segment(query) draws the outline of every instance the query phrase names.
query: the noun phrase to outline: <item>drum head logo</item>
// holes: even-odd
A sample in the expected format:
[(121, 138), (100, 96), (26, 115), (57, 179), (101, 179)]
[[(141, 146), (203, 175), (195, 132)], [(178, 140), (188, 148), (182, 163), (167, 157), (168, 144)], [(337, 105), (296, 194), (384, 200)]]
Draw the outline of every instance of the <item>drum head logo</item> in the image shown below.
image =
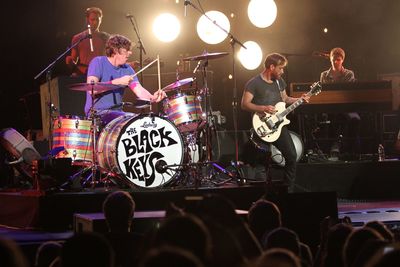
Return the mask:
[(143, 116), (135, 119), (127, 123), (126, 127), (121, 133), (117, 148), (117, 157), (119, 168), (125, 177), (133, 183), (139, 186), (148, 188), (153, 187), (157, 187), (170, 181), (175, 176), (178, 165), (182, 163), (183, 157), (183, 142), (180, 133), (172, 123), (165, 119), (154, 116)]

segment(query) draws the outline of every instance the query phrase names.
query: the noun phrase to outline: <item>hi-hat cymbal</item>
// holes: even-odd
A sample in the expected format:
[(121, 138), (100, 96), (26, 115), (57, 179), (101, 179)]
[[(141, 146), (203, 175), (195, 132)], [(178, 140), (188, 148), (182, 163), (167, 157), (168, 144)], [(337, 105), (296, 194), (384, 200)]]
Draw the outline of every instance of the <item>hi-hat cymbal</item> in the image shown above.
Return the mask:
[(194, 80), (194, 78), (188, 78), (184, 79), (178, 80), (177, 81), (168, 85), (161, 89), (165, 92), (169, 92), (174, 90), (182, 86), (193, 82)]
[(87, 91), (89, 92), (93, 90), (96, 93), (100, 93), (121, 88), (125, 86), (111, 84), (107, 83), (99, 83), (101, 82), (92, 84), (84, 83), (78, 83), (70, 85), (69, 87), (71, 90), (80, 91)]
[(218, 52), (212, 53), (204, 52), (203, 54), (195, 56), (183, 58), (183, 61), (194, 61), (208, 59), (214, 59), (222, 57), (227, 55), (230, 53), (224, 52)]

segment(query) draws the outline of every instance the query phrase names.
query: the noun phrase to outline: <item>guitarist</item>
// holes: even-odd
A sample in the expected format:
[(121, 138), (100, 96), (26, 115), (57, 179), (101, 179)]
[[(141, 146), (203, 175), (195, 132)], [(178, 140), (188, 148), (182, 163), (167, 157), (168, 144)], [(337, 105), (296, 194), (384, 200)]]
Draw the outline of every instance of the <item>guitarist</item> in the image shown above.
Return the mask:
[[(71, 68), (72, 72), (72, 76), (77, 76), (86, 75), (89, 63), (94, 57), (98, 56), (105, 55), (105, 50), (106, 42), (110, 36), (107, 32), (100, 31), (99, 27), (100, 27), (102, 21), (103, 13), (101, 9), (97, 7), (91, 7), (86, 9), (85, 13), (86, 17), (86, 22), (85, 29), (89, 24), (91, 29), (92, 37), (92, 48), (89, 39), (84, 37), (88, 35), (88, 28), (72, 37), (71, 45), (75, 43), (79, 40), (83, 39), (76, 47), (71, 50), (71, 55), (66, 57), (66, 64)], [(90, 50), (93, 48), (93, 51)]]
[[(275, 53), (267, 55), (264, 64), (264, 70), (258, 75), (254, 77), (247, 82), (242, 96), (241, 107), (244, 110), (261, 114), (266, 113), (274, 114), (276, 111), (275, 105), (279, 102), (284, 102), (287, 104), (293, 104), (298, 98), (289, 97), (285, 92), (286, 83), (282, 78), (283, 73), (288, 61), (282, 54)], [(296, 150), (292, 139), (286, 126), (283, 126), (279, 138), (272, 144), (280, 150), (285, 160), (284, 174), (289, 187), (289, 192), (293, 192), (296, 172)], [(307, 103), (309, 100), (309, 96), (303, 95), (302, 97)]]

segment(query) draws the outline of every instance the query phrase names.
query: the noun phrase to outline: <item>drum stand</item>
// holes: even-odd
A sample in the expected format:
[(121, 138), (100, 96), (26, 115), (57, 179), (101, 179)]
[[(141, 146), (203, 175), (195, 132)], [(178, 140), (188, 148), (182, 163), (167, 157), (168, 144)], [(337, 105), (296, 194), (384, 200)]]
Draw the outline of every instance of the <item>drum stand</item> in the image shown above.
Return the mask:
[[(96, 175), (98, 171), (101, 171), (98, 165), (97, 158), (97, 146), (96, 133), (98, 129), (96, 112), (94, 108), (94, 90), (95, 84), (93, 81), (91, 84), (91, 106), (89, 114), (90, 114), (91, 125), (90, 134), (90, 138), (92, 141), (91, 146), (92, 144), (92, 160), (90, 164), (70, 177), (69, 181), (66, 183), (74, 183), (74, 181), (84, 173), (90, 170), (90, 173), (82, 183), (82, 185), (86, 185), (90, 180), (90, 186), (93, 190), (99, 182), (96, 179)], [(105, 178), (103, 182), (106, 188), (107, 188), (110, 181), (108, 178)], [(61, 186), (62, 188), (65, 184)]]

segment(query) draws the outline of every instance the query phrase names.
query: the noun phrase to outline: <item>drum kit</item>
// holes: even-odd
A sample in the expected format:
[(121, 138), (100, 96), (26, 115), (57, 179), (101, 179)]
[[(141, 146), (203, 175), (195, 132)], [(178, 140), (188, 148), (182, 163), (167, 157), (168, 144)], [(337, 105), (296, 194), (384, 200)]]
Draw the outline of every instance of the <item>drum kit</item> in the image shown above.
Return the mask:
[[(141, 109), (149, 107), (150, 112), (138, 115), (127, 113), (114, 119), (103, 126), (99, 117), (93, 109), (88, 118), (69, 116), (60, 117), (53, 120), (52, 150), (64, 146), (64, 150), (57, 154), (56, 158), (71, 158), (74, 165), (83, 165), (82, 169), (70, 179), (81, 179), (84, 172), (91, 170), (90, 176), (83, 180), (84, 185), (90, 182), (92, 187), (101, 182), (108, 183), (113, 182), (117, 184), (121, 182), (131, 187), (154, 188), (170, 185), (187, 185), (192, 182), (197, 187), (203, 178), (210, 176), (202, 174), (204, 167), (213, 163), (210, 156), (211, 147), (210, 134), (211, 124), (209, 101), (209, 92), (207, 85), (206, 71), (208, 60), (223, 57), (229, 53), (204, 53), (200, 55), (184, 58), (183, 61), (204, 61), (203, 68), (203, 89), (193, 88), (194, 78), (187, 78), (175, 81), (161, 89), (168, 95), (162, 102), (162, 111), (158, 114), (151, 112), (151, 103), (146, 100), (138, 100), (131, 105)], [(91, 92), (91, 96), (119, 88), (115, 85), (104, 83), (88, 84), (83, 83), (70, 86), (71, 90)]]

